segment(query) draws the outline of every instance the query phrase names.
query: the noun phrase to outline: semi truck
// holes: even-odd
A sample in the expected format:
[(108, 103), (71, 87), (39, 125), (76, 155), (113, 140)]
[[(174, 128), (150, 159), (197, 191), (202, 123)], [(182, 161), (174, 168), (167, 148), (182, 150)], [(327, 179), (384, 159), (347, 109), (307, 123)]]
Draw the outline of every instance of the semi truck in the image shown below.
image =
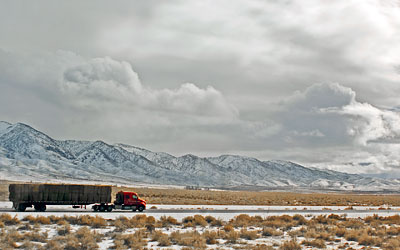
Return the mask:
[(138, 211), (143, 212), (146, 208), (146, 200), (139, 198), (138, 193), (121, 191), (116, 194), (115, 201), (111, 203), (112, 186), (104, 185), (89, 185), (67, 184), (9, 184), (9, 200), (13, 202), (13, 207), (16, 211), (23, 212), (29, 207), (33, 207), (36, 211), (45, 212), (47, 205), (72, 205), (73, 208), (76, 208), (93, 204), (92, 209), (96, 212), (98, 211), (103, 212), (105, 211), (110, 212), (115, 209)]

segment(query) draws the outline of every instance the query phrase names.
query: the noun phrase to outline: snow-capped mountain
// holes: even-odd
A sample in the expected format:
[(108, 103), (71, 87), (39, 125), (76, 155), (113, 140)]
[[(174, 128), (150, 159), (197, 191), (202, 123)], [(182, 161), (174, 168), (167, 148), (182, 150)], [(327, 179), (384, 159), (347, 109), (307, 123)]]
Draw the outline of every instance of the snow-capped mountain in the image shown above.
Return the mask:
[(231, 155), (222, 155), (218, 157), (198, 157), (190, 154), (178, 157), (162, 152), (153, 152), (145, 149), (123, 144), (111, 145), (101, 141), (79, 141), (69, 140), (65, 141), (55, 140), (25, 124), (20, 123), (12, 124), (5, 122), (0, 122), (0, 173), (3, 179), (43, 181), (67, 180), (100, 181), (125, 184), (145, 183), (167, 185), (193, 185), (224, 188), (256, 187), (260, 189), (265, 188), (288, 188), (293, 187), (300, 188), (378, 191), (385, 190), (398, 191), (400, 181), (366, 177), (334, 171), (307, 168), (291, 162), (283, 161), (261, 161), (254, 158)]

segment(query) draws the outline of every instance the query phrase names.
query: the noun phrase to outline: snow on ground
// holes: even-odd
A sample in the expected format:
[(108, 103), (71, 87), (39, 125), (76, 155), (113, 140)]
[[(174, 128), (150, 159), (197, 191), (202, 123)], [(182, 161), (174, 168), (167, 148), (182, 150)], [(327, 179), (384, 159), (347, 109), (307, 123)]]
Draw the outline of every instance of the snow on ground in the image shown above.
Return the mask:
[[(143, 213), (149, 216), (152, 216), (158, 219), (162, 216), (170, 216), (180, 220), (185, 217), (197, 214), (205, 216), (209, 215), (227, 221), (240, 214), (247, 214), (251, 216), (257, 215), (264, 217), (287, 214), (290, 215), (301, 214), (306, 217), (316, 216), (321, 214), (325, 215), (334, 214), (346, 214), (348, 218), (362, 218), (376, 214), (380, 216), (388, 216), (400, 214), (400, 207), (386, 207), (362, 206), (352, 207), (352, 210), (345, 206), (252, 206), (218, 205), (156, 205), (148, 204), (147, 209)], [(107, 219), (114, 219), (120, 216), (131, 217), (141, 213), (138, 212), (115, 210), (111, 212), (93, 212), (90, 207), (74, 209), (70, 206), (60, 205), (49, 205), (46, 212), (36, 212), (31, 208), (27, 208), (26, 212), (17, 212), (12, 208), (12, 202), (0, 202), (0, 213), (5, 212), (20, 219), (28, 215), (39, 215), (46, 216), (55, 215), (53, 216), (74, 215), (78, 216), (84, 214), (97, 215)]]

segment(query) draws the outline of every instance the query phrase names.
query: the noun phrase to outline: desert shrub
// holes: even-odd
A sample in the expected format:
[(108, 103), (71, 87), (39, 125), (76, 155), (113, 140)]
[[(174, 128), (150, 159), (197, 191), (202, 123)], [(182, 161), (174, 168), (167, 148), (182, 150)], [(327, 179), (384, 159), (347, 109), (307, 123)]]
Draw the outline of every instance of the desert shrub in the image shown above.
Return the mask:
[(49, 218), (45, 216), (37, 216), (36, 219), (36, 223), (43, 224), (41, 225), (46, 225), (51, 224), (51, 222), (50, 218)]
[(228, 243), (233, 243), (233, 244), (237, 242), (239, 238), (239, 233), (234, 230), (230, 231), (228, 231), (225, 236), (224, 238), (226, 239)]
[(279, 250), (301, 250), (301, 246), (299, 245), (295, 239), (293, 239), (289, 241), (285, 241), (280, 245)]
[(273, 228), (265, 227), (264, 229), (263, 227), (262, 234), (264, 236), (279, 236), (283, 235), (283, 232), (279, 230), (277, 230)]
[(388, 250), (395, 250), (400, 249), (400, 239), (397, 237), (393, 238), (391, 238), (386, 241), (384, 245), (383, 243), (383, 249)]
[(304, 216), (297, 214), (296, 214), (292, 217), (297, 223), (297, 225), (304, 225), (308, 222), (307, 221), (304, 217)]
[(17, 230), (21, 231), (21, 230), (25, 231), (32, 230), (32, 226), (28, 223), (26, 223), (17, 228)]
[(203, 227), (207, 226), (208, 223), (207, 222), (204, 217), (205, 216), (198, 215), (194, 215), (194, 219), (195, 225), (201, 226)]
[(230, 224), (228, 224), (224, 226), (223, 229), (224, 231), (229, 232), (234, 230), (234, 227)]
[(347, 230), (344, 237), (345, 237), (346, 240), (351, 241), (358, 241), (359, 236), (359, 232), (356, 230)]
[(190, 246), (196, 248), (205, 248), (206, 246), (206, 241), (204, 237), (197, 232), (195, 231), (189, 231), (184, 233), (176, 232), (172, 232), (170, 236), (171, 241), (176, 244), (184, 246)]
[(57, 233), (59, 235), (63, 236), (70, 233), (71, 231), (71, 226), (68, 224), (61, 226), (61, 228), (58, 228)]
[(182, 219), (182, 224), (183, 222), (184, 227), (203, 226), (204, 228), (208, 224), (204, 217), (200, 215), (195, 215), (193, 216), (188, 216)]
[(298, 223), (299, 222), (292, 219), (294, 218), (288, 215), (283, 215), (281, 216), (273, 216), (267, 217), (265, 221), (263, 222), (263, 226), (270, 227), (279, 228), (286, 231), (287, 230), (291, 229), (292, 227), (297, 226)]
[[(86, 248), (81, 248), (80, 242), (79, 241), (74, 235), (70, 234), (64, 238), (65, 244), (63, 246), (64, 249), (67, 250), (72, 250), (81, 249), (90, 250)], [(96, 247), (95, 249), (97, 249)]]
[(93, 217), (93, 216), (86, 215), (82, 215), (77, 218), (76, 224), (87, 226), (90, 226), (96, 228), (101, 228), (106, 226), (107, 225), (107, 221), (102, 217), (97, 215)]
[(319, 248), (325, 248), (326, 246), (325, 241), (321, 239), (316, 239), (312, 240), (305, 240), (300, 243), (307, 246), (309, 246)]
[(38, 232), (28, 232), (24, 234), (23, 237), (26, 240), (39, 242), (44, 243), (48, 242), (47, 241), (48, 236), (47, 232), (45, 232), (41, 234)]
[(388, 235), (393, 235), (391, 236), (399, 235), (400, 233), (400, 227), (394, 227), (392, 226), (388, 228), (387, 229), (386, 231)]
[(259, 238), (258, 232), (253, 230), (254, 231), (252, 231), (245, 229), (241, 229), (240, 232), (240, 238), (241, 238), (249, 240), (253, 240)]
[(12, 217), (11, 215), (6, 213), (2, 213), (1, 215), (0, 213), (0, 222), (2, 222), (6, 225), (16, 225), (20, 223), (20, 221), (16, 216)]
[(213, 231), (205, 230), (207, 231), (204, 231), (202, 235), (206, 240), (206, 244), (215, 244), (219, 243), (217, 241), (218, 236), (217, 232)]
[(235, 227), (244, 227), (248, 226), (251, 221), (251, 216), (250, 216), (246, 214), (241, 214), (230, 220), (230, 222), (229, 223), (233, 225)]
[(87, 227), (80, 227), (75, 233), (76, 238), (79, 240), (81, 249), (98, 249), (98, 246), (97, 241), (100, 241), (101, 237), (101, 236), (95, 233), (91, 232), (91, 230)]
[(166, 217), (168, 216), (161, 216), (157, 224), (157, 227), (167, 227), (173, 225), (177, 225), (178, 223), (178, 221), (174, 218), (170, 216)]
[(158, 242), (158, 246), (170, 246), (172, 244), (170, 240), (169, 239), (168, 235), (160, 231), (157, 230), (153, 232), (151, 236), (151, 241), (156, 241)]
[(117, 234), (114, 238), (114, 244), (111, 248), (118, 249), (125, 248), (127, 247), (133, 249), (143, 249), (143, 247), (148, 244), (147, 243), (146, 239), (148, 235), (146, 231), (140, 230), (139, 230), (132, 234)]
[(44, 247), (45, 249), (58, 250), (63, 250), (64, 248), (63, 246), (58, 239), (52, 239), (47, 242), (47, 243)]
[(147, 216), (143, 214), (139, 215), (135, 215), (135, 216), (131, 218), (129, 222), (131, 228), (132, 227), (137, 228), (144, 227), (144, 226), (146, 223)]
[(158, 241), (158, 246), (168, 246), (172, 245), (172, 244), (168, 236), (169, 235), (164, 235), (166, 234), (162, 235), (157, 241)]
[(335, 235), (338, 237), (343, 237), (346, 233), (346, 229), (342, 227), (336, 227), (335, 231)]
[(125, 217), (117, 217), (112, 223), (112, 224), (115, 228), (114, 230), (117, 232), (121, 232), (125, 231), (128, 228), (129, 224), (129, 219), (128, 219)]
[(356, 229), (360, 229), (364, 227), (366, 225), (363, 222), (357, 219), (347, 219), (347, 220), (340, 223), (340, 225), (341, 225), (347, 228)]
[(375, 238), (369, 235), (365, 232), (361, 234), (360, 234), (358, 238), (358, 243), (361, 245), (371, 246), (376, 244)]

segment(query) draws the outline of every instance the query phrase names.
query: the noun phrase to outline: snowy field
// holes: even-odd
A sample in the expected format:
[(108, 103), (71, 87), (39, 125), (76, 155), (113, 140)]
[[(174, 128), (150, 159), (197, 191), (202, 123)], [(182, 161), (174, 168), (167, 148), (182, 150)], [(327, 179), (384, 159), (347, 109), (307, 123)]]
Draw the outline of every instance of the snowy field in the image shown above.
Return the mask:
[(400, 249), (400, 224), (400, 207), (351, 207), (325, 206), (297, 206), (293, 207), (271, 206), (159, 205), (150, 204), (145, 212), (118, 211), (99, 213), (92, 212), (90, 207), (74, 209), (69, 206), (48, 206), (47, 212), (37, 212), (28, 208), (26, 212), (17, 212), (13, 211), (11, 202), (0, 202), (0, 227), (5, 229), (0, 236), (0, 249), (11, 247), (25, 249), (51, 249), (71, 247), (78, 247), (82, 249), (136, 249), (241, 249), (293, 249), (297, 246), (303, 249), (351, 249)]
[[(204, 216), (209, 215), (226, 221), (231, 219), (240, 214), (247, 214), (251, 216), (258, 216), (265, 217), (285, 214), (290, 215), (301, 214), (307, 217), (332, 214), (345, 215), (350, 218), (362, 218), (376, 214), (380, 216), (390, 216), (400, 214), (400, 207), (393, 207), (383, 206), (379, 207), (371, 206), (355, 206), (351, 207), (341, 206), (246, 206), (224, 205), (156, 205), (148, 204), (147, 209), (142, 213), (159, 219), (162, 216), (170, 216), (180, 220), (186, 216), (198, 214)], [(53, 205), (47, 206), (47, 212), (37, 212), (32, 208), (27, 208), (26, 212), (17, 212), (12, 208), (12, 202), (0, 202), (0, 213), (5, 213), (22, 218), (28, 214), (46, 216), (80, 215), (84, 214), (97, 215), (107, 219), (114, 219), (120, 216), (132, 217), (140, 213), (137, 212), (116, 210), (110, 212), (93, 212), (90, 206), (75, 209), (70, 206), (58, 205)]]

